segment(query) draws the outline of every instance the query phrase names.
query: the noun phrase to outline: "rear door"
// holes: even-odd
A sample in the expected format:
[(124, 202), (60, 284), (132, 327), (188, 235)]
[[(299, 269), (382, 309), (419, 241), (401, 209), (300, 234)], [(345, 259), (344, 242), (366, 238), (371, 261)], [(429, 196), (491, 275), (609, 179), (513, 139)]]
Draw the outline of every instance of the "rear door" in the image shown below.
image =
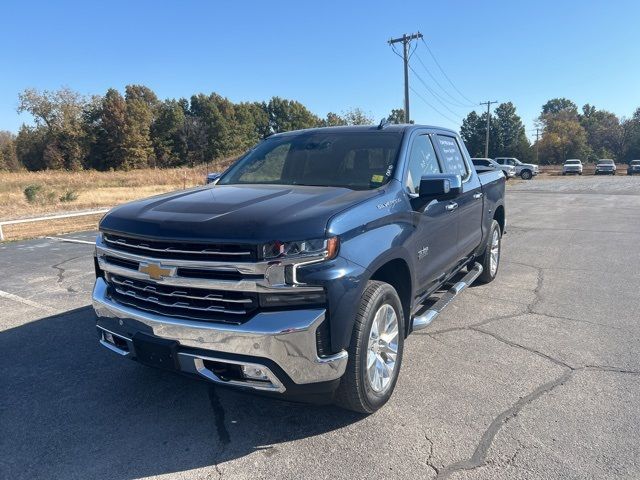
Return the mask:
[(443, 162), (443, 166), (446, 172), (460, 175), (463, 179), (461, 195), (453, 201), (457, 204), (458, 218), (457, 256), (456, 260), (460, 261), (467, 257), (480, 245), (482, 238), (483, 194), (478, 175), (472, 173), (468, 154), (455, 135), (437, 134), (436, 138)]
[(409, 247), (416, 261), (416, 278), (418, 285), (417, 292), (421, 293), (430, 289), (433, 285), (441, 280), (456, 261), (457, 255), (458, 216), (456, 211), (447, 210), (448, 201), (441, 202), (435, 201), (426, 201), (418, 196), (420, 181), (423, 176), (443, 173), (443, 169), (438, 159), (432, 136), (426, 131), (418, 131), (411, 140), (405, 173), (404, 184), (411, 203), (413, 220), (416, 230)]

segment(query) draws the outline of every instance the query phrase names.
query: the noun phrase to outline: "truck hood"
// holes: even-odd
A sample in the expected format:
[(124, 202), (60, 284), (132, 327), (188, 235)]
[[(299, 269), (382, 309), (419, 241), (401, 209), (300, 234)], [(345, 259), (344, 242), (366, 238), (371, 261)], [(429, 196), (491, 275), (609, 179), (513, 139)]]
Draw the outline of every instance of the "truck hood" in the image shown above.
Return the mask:
[(333, 216), (351, 206), (380, 194), (380, 190), (362, 190), (356, 191), (344, 188), (329, 187), (264, 185), (215, 185), (167, 194), (122, 205), (108, 212), (99, 224), (102, 230), (142, 237), (189, 241), (227, 241), (257, 243), (275, 240), (290, 241), (325, 237), (328, 220)]

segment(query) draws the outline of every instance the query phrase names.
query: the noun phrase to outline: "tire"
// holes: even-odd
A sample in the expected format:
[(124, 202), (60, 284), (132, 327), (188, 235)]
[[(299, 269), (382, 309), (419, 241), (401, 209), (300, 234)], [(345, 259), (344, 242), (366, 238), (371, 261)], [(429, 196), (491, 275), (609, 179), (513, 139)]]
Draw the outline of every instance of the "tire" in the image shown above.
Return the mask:
[(564, 172), (563, 171), (562, 176), (566, 176), (566, 172)]
[(531, 170), (523, 170), (520, 175), (523, 180), (530, 180), (533, 176)]
[[(349, 357), (345, 373), (336, 392), (335, 403), (340, 407), (360, 413), (371, 414), (383, 406), (391, 397), (397, 381), (402, 361), (405, 328), (402, 304), (395, 289), (389, 284), (378, 281), (368, 281), (362, 296), (355, 321), (348, 353)], [(388, 329), (387, 342), (381, 341), (381, 336), (375, 341), (376, 334), (371, 330), (380, 331), (379, 325), (385, 325), (394, 313), (397, 328), (395, 337), (392, 337), (393, 328)], [(395, 345), (395, 360), (391, 372), (383, 366), (388, 365)], [(376, 371), (389, 374), (387, 381), (384, 376), (376, 377)], [(373, 361), (372, 368), (367, 368), (369, 361)]]
[[(483, 267), (483, 271), (477, 280), (479, 283), (486, 284), (492, 282), (497, 275), (499, 269), (501, 252), (501, 240), (502, 234), (500, 226), (496, 220), (493, 220), (491, 226), (484, 252), (477, 260)], [(492, 257), (492, 251), (498, 255), (495, 258), (495, 268), (492, 267), (493, 262)], [(496, 243), (497, 238), (497, 252), (495, 251)]]

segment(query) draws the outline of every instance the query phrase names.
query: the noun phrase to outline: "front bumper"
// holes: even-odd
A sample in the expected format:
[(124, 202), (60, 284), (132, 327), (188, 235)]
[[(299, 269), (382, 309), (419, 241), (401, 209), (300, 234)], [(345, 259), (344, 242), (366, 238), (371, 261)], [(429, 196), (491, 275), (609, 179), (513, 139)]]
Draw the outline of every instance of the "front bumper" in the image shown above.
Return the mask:
[[(93, 305), (96, 312), (101, 344), (121, 355), (135, 359), (136, 353), (133, 337), (138, 332), (162, 339), (178, 341), (179, 371), (196, 375), (213, 382), (259, 390), (282, 393), (287, 389), (287, 385), (329, 382), (339, 379), (344, 373), (348, 357), (346, 350), (324, 358), (317, 355), (316, 330), (325, 319), (326, 313), (325, 309), (306, 309), (259, 313), (242, 325), (233, 325), (181, 319), (141, 311), (116, 303), (108, 297), (106, 282), (98, 277), (93, 292)], [(259, 382), (230, 380), (222, 378), (206, 366), (208, 361), (260, 368), (267, 373), (268, 381)], [(116, 335), (120, 347), (106, 340), (105, 334)]]

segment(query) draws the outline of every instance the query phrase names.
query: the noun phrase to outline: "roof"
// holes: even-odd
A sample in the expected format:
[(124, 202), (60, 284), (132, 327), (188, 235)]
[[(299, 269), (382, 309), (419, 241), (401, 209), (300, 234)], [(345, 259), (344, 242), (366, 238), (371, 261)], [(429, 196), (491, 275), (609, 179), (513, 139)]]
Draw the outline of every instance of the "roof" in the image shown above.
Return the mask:
[(271, 136), (282, 136), (286, 135), (316, 132), (321, 133), (337, 132), (346, 133), (354, 133), (367, 131), (376, 132), (374, 131), (391, 132), (405, 132), (417, 129), (426, 129), (440, 131), (450, 133), (457, 135), (457, 132), (446, 128), (434, 126), (411, 124), (387, 124), (381, 129), (376, 125), (355, 125), (345, 126), (323, 127), (319, 127), (307, 129), (282, 132), (277, 133)]

